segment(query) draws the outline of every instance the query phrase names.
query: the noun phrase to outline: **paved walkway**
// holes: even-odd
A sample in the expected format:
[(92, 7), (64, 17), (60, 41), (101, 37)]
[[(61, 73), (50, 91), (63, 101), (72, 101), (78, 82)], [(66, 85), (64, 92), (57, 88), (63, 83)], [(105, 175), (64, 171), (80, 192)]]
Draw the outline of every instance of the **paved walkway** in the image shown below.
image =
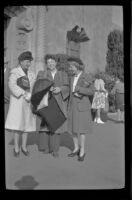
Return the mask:
[(28, 141), (28, 148), (30, 152), (30, 157), (25, 157), (22, 153), (18, 159), (13, 156), (13, 133), (5, 132), (5, 142), (6, 164), (6, 188), (9, 189), (71, 189), (106, 189), (110, 188), (114, 189), (123, 188), (125, 180), (124, 171), (124, 124), (120, 124), (116, 122), (116, 115), (109, 115), (110, 119), (104, 124), (97, 124), (93, 123), (93, 131), (91, 135), (87, 135), (86, 142), (86, 156), (84, 162), (78, 162), (76, 157), (72, 158), (67, 157), (67, 155), (73, 147), (72, 139), (67, 133), (63, 134), (61, 138), (60, 157), (56, 158), (52, 157), (50, 154), (46, 155), (38, 151), (37, 144), (38, 138), (36, 133), (29, 134)]

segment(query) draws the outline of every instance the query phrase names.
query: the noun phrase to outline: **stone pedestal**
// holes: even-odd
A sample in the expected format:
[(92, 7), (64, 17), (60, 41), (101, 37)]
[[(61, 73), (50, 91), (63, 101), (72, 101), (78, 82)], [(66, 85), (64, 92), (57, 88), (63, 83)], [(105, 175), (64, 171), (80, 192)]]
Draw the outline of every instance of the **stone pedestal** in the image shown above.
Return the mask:
[(80, 58), (80, 43), (77, 43), (73, 41), (67, 41), (66, 48), (66, 53), (68, 56), (72, 56)]

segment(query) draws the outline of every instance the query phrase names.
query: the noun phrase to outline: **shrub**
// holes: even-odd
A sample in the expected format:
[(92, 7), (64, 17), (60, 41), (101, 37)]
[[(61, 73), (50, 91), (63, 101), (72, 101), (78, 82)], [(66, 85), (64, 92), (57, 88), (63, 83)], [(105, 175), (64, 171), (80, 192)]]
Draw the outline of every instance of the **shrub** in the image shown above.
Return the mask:
[(123, 32), (119, 30), (115, 30), (111, 32), (110, 31), (110, 35), (109, 33), (107, 43), (108, 49), (106, 57), (107, 64), (106, 67), (106, 72), (111, 75), (117, 76), (124, 75), (124, 63), (123, 61), (124, 57), (123, 53), (124, 55), (123, 44)]
[(103, 79), (105, 83), (105, 87), (108, 91), (109, 93), (113, 87), (115, 83), (115, 77), (107, 73), (108, 72), (100, 71), (99, 70), (95, 73), (94, 74), (94, 81), (98, 75), (101, 79)]

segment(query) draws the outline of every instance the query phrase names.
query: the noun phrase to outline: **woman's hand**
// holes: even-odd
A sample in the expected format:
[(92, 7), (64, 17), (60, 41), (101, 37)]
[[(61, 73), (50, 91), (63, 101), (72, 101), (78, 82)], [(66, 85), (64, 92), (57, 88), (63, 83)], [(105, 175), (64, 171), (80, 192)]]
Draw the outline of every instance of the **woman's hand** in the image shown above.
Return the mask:
[(29, 102), (31, 98), (31, 93), (26, 91), (25, 91), (24, 95), (23, 95), (25, 99), (25, 100)]
[(51, 93), (52, 92), (54, 91), (54, 87), (52, 86), (50, 89)]
[(81, 87), (77, 86), (75, 88), (75, 92), (79, 92), (80, 88)]
[(75, 91), (74, 96), (81, 98), (79, 97), (82, 97), (82, 95), (76, 92)]
[(60, 93), (61, 89), (60, 87), (54, 87), (54, 90), (52, 91), (55, 95), (56, 94)]

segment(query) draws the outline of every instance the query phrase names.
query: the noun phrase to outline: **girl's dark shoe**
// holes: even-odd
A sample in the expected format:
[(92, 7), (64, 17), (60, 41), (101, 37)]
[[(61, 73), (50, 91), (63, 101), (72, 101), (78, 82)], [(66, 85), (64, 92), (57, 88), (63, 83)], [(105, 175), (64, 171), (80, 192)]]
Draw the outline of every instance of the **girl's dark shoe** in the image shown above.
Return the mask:
[(47, 149), (39, 149), (39, 151), (45, 154), (48, 154), (49, 152), (49, 150)]
[(59, 158), (59, 153), (57, 152), (52, 152), (52, 156), (57, 158), (58, 156)]
[(49, 153), (53, 153), (53, 150), (49, 150)]
[(26, 156), (29, 156), (30, 155), (28, 149), (26, 152), (22, 147), (21, 149), (22, 153)]
[(84, 161), (84, 158), (86, 154), (84, 152), (84, 155), (82, 156), (79, 155), (78, 157), (78, 161)]
[(79, 156), (80, 150), (79, 148), (76, 152), (71, 152), (73, 153), (68, 154), (68, 157), (73, 157), (77, 155)]
[(20, 155), (20, 151), (16, 152), (14, 148), (13, 153), (15, 157), (19, 157)]
[(43, 154), (49, 154), (49, 150), (47, 150), (49, 149), (45, 150), (44, 149)]

